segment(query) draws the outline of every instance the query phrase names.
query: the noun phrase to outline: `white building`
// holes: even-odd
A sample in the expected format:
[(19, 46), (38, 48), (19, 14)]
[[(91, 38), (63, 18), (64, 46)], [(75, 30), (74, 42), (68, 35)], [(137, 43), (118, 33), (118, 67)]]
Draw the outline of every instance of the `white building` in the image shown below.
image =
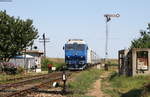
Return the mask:
[[(41, 72), (41, 59), (43, 54), (44, 53), (38, 50), (26, 50), (26, 54), (17, 56), (16, 55), (13, 59), (12, 57), (9, 62), (16, 64), (23, 67), (27, 70), (29, 71), (36, 67), (36, 72)], [(22, 52), (25, 53), (25, 51)]]
[(12, 58), (11, 58), (9, 62), (13, 63), (17, 65), (25, 68), (25, 69), (29, 69), (35, 66), (35, 61), (34, 57), (26, 54), (27, 55), (19, 55)]

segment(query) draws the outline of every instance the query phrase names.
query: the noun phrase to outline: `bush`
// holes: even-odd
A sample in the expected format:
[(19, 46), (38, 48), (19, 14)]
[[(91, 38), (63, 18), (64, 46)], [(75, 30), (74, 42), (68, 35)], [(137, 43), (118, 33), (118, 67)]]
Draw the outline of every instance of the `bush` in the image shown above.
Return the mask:
[(64, 63), (55, 63), (53, 64), (56, 68), (56, 70), (62, 70), (62, 67), (66, 64)]
[(17, 66), (15, 64), (7, 62), (0, 62), (0, 68), (1, 72), (5, 72), (7, 74), (16, 74), (17, 72)]
[(23, 67), (19, 66), (17, 68), (17, 73), (20, 73), (18, 74), (23, 73), (25, 72), (23, 71), (25, 71)]
[(42, 71), (48, 71), (48, 64), (52, 64), (52, 66), (56, 67), (56, 70), (61, 70), (61, 67), (65, 65), (65, 63), (60, 63), (56, 62), (58, 63), (50, 61), (48, 58), (43, 58), (41, 62), (42, 66), (41, 65)]
[(49, 61), (50, 60), (46, 58), (42, 58), (41, 64), (43, 65), (41, 67), (42, 71), (48, 71), (48, 64), (53, 64), (53, 62)]
[(2, 63), (0, 61), (0, 72), (1, 74), (4, 70), (4, 67)]

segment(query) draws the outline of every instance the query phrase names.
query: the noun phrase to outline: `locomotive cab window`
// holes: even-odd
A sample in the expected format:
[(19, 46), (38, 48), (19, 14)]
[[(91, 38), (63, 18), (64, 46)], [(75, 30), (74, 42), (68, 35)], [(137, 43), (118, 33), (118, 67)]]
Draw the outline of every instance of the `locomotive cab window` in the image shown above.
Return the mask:
[(66, 50), (85, 50), (85, 45), (83, 44), (79, 44), (76, 43), (72, 44), (67, 44), (65, 47)]
[(74, 49), (74, 46), (71, 44), (67, 44), (65, 47), (66, 50), (70, 50)]
[(77, 46), (77, 50), (85, 50), (85, 45), (83, 44), (78, 44)]

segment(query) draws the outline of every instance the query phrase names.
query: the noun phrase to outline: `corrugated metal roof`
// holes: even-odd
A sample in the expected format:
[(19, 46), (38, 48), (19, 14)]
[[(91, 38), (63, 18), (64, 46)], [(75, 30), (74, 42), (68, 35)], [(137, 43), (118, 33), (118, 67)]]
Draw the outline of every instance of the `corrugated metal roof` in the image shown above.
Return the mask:
[(20, 55), (13, 57), (16, 58), (35, 58), (32, 56), (27, 54), (25, 55)]

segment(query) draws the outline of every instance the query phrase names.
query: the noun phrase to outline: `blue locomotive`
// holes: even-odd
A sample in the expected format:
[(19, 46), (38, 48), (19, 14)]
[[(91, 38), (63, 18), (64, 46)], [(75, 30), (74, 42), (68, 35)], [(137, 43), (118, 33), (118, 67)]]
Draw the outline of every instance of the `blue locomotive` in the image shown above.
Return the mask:
[(92, 50), (89, 49), (87, 44), (81, 39), (69, 39), (65, 45), (64, 47), (65, 55), (65, 62), (67, 66), (68, 69), (71, 70), (81, 70), (85, 69), (90, 66), (95, 64), (98, 63), (97, 60), (96, 52), (95, 54)]

